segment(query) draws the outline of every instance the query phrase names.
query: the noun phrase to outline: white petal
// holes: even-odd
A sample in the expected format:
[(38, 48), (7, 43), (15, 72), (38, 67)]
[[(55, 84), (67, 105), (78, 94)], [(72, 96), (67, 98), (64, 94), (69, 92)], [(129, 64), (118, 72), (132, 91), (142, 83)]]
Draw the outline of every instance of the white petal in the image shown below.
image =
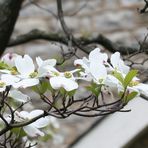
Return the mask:
[(104, 65), (99, 63), (95, 63), (93, 61), (90, 65), (91, 74), (92, 74), (97, 81), (98, 83), (98, 81), (103, 79), (104, 81), (106, 79), (107, 75), (107, 71)]
[(93, 62), (99, 63), (97, 62), (104, 64), (102, 63), (107, 62), (108, 57), (106, 53), (101, 53), (99, 48), (97, 48), (93, 50), (89, 55), (89, 59), (90, 63)]
[(13, 85), (14, 88), (21, 88), (19, 87), (24, 88), (25, 88), (33, 86), (39, 84), (39, 80), (37, 79), (24, 79)]
[(27, 102), (30, 98), (30, 97), (17, 90), (11, 90), (9, 93), (9, 97), (11, 97), (17, 101), (23, 102)]
[(31, 137), (33, 137), (44, 136), (45, 134), (41, 131), (35, 127), (31, 125), (26, 125), (28, 126), (24, 126), (23, 128), (26, 133)]
[(98, 56), (99, 53), (100, 55), (100, 48), (96, 48), (90, 52), (89, 55), (89, 61), (91, 61), (97, 56)]
[(83, 68), (84, 68), (86, 72), (89, 72), (89, 63), (88, 59), (84, 57), (83, 59), (78, 59), (74, 61), (74, 65), (76, 66), (80, 66), (79, 65)]
[(7, 86), (8, 85), (12, 85), (15, 84), (15, 83), (20, 81), (20, 78), (17, 77), (9, 74), (2, 74), (1, 76), (1, 80), (5, 82)]
[(19, 73), (24, 76), (28, 76), (32, 73), (34, 72), (35, 68), (33, 61), (30, 56), (26, 55), (24, 57), (18, 56), (15, 60), (15, 65)]
[(124, 61), (120, 58), (120, 54), (121, 53), (118, 52), (114, 53), (111, 57), (111, 62), (112, 66), (122, 73), (127, 74), (129, 72), (130, 68), (124, 64)]
[(4, 69), (2, 70), (0, 70), (0, 72), (8, 74), (11, 74), (11, 71)]
[(40, 57), (36, 57), (36, 61), (38, 66), (40, 67), (42, 65), (43, 61)]
[(119, 66), (119, 70), (123, 73), (127, 74), (129, 72), (130, 68), (129, 66), (125, 65), (123, 60), (120, 60)]
[(120, 53), (118, 52), (114, 52), (116, 53), (112, 54), (110, 59), (111, 61), (111, 63), (114, 68), (118, 68), (120, 59)]
[(39, 119), (33, 123), (31, 124), (37, 128), (42, 128), (47, 126), (47, 124), (48, 126), (50, 122), (49, 118), (45, 117)]
[(28, 118), (29, 114), (27, 111), (21, 111), (20, 113), (20, 117), (21, 116), (25, 118)]
[(43, 67), (39, 67), (38, 70), (38, 76), (36, 77), (44, 77), (48, 75), (48, 70), (47, 69)]
[(78, 84), (74, 81), (70, 79), (63, 77), (59, 77), (61, 76), (57, 77), (54, 77), (50, 78), (50, 83), (52, 88), (54, 89), (58, 89), (62, 87), (63, 88), (67, 91), (71, 91), (78, 88)]
[(75, 67), (76, 66), (80, 66), (78, 65), (82, 66), (84, 63), (82, 59), (76, 59), (74, 62)]
[(37, 63), (40, 68), (42, 66), (43, 67), (47, 65), (54, 66), (56, 65), (56, 60), (54, 59), (48, 59), (44, 61), (39, 57), (37, 57), (36, 60)]
[(14, 61), (17, 56), (20, 56), (18, 54), (12, 53), (8, 53), (6, 54), (2, 57), (2, 61), (3, 61), (8, 65), (12, 67), (16, 65), (15, 64)]
[(36, 117), (44, 113), (44, 111), (42, 110), (36, 109), (38, 110), (34, 110), (30, 112), (28, 118), (31, 119)]

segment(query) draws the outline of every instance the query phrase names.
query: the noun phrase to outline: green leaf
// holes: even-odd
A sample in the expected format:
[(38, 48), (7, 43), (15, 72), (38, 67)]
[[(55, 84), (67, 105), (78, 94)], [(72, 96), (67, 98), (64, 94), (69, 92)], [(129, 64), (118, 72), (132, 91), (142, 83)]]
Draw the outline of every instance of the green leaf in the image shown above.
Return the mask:
[(71, 96), (69, 97), (73, 96), (74, 96), (74, 95), (76, 91), (77, 90), (74, 90), (67, 92), (68, 96)]
[(0, 69), (10, 69), (10, 66), (9, 66), (5, 63), (2, 61), (0, 61)]
[(47, 91), (49, 83), (50, 82), (45, 81), (41, 81), (39, 86), (39, 90), (41, 94), (43, 94)]
[(115, 70), (112, 74), (114, 77), (118, 79), (120, 83), (124, 86), (124, 79), (121, 73), (120, 73), (116, 71)]
[[(23, 137), (27, 135), (24, 131), (24, 130), (22, 130), (22, 128), (13, 128), (11, 131), (15, 134), (18, 135), (19, 137)], [(18, 134), (19, 134), (19, 135)]]
[(53, 137), (53, 133), (49, 133), (45, 135), (46, 136), (40, 137), (40, 139), (41, 141), (46, 142)]
[(99, 85), (95, 83), (92, 83), (91, 86), (87, 86), (86, 89), (92, 92), (95, 96), (99, 96), (99, 93), (100, 95), (102, 85)]
[(32, 89), (33, 91), (39, 94), (44, 94), (47, 90), (49, 87), (49, 82), (45, 81), (40, 81), (40, 84), (36, 86), (33, 86)]
[(38, 94), (40, 93), (38, 87), (39, 86), (32, 86), (32, 90)]
[(126, 88), (132, 80), (137, 74), (138, 71), (136, 70), (132, 70), (130, 71), (129, 71), (124, 80), (124, 87)]
[(133, 99), (137, 96), (138, 92), (134, 91), (135, 92), (132, 92), (129, 94), (128, 95), (126, 98), (126, 100), (127, 102)]

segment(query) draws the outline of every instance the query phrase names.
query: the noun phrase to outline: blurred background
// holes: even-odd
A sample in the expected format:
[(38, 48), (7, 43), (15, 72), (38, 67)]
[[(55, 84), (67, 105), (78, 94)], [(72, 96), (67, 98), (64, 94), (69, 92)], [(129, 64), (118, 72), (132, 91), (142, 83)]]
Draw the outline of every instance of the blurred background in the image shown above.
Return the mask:
[[(145, 37), (148, 32), (147, 28), (148, 26), (148, 13), (140, 14), (138, 9), (143, 8), (144, 4), (144, 0), (63, 0), (64, 17), (68, 27), (69, 27), (75, 37), (81, 37), (79, 36), (90, 37), (95, 37), (99, 34), (102, 34), (112, 41), (117, 43), (121, 45), (129, 46), (135, 48), (139, 48), (140, 45), (139, 42), (144, 40)], [(56, 0), (31, 0), (33, 1), (26, 0), (23, 5), (20, 14), (19, 18), (16, 24), (15, 29), (12, 36), (14, 38), (19, 35), (27, 33), (34, 29), (39, 29), (47, 32), (56, 33), (62, 33), (63, 31), (60, 25), (59, 20), (56, 18), (57, 12)], [(87, 118), (72, 116), (66, 119), (60, 120), (59, 119), (60, 127), (52, 139), (45, 143), (41, 143), (40, 147), (48, 148), (50, 144), (50, 148), (68, 148), (75, 140), (79, 139), (82, 134), (87, 133), (95, 126), (99, 126), (100, 121), (102, 117), (91, 118)], [(6, 52), (15, 52), (21, 54), (28, 54), (35, 58), (36, 56), (40, 56), (44, 59), (49, 58), (56, 58), (58, 59), (61, 55), (61, 46), (57, 43), (46, 41), (40, 40), (36, 40), (28, 43), (17, 46), (12, 47), (7, 49)], [(148, 147), (148, 137), (146, 132), (144, 137), (140, 139), (140, 144), (141, 148)], [(139, 54), (139, 56), (133, 57), (132, 60), (137, 62), (147, 57), (147, 55), (143, 54)], [(73, 63), (74, 57), (64, 63), (65, 68), (71, 68)], [(82, 52), (83, 51), (78, 51), (79, 57), (87, 56), (87, 54)], [(147, 70), (148, 62), (145, 62), (142, 67)], [(103, 46), (97, 45), (103, 50), (107, 51), (109, 53)], [(66, 46), (62, 45), (63, 50), (67, 50)], [(147, 77), (147, 73), (141, 77)], [(134, 145), (130, 148), (136, 148), (136, 145)], [(83, 89), (81, 94), (83, 96)], [(142, 143), (145, 146), (141, 146)], [(40, 105), (37, 101), (36, 103)]]

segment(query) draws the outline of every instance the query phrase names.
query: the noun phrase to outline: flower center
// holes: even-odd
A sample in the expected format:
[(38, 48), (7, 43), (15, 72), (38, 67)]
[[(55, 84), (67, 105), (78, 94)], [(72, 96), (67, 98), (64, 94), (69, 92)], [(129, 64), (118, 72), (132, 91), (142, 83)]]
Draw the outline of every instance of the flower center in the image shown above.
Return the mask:
[(57, 72), (53, 72), (54, 77), (55, 76), (59, 76), (60, 74)]
[(71, 78), (72, 76), (73, 75), (69, 72), (65, 72), (64, 75), (66, 78)]
[(16, 67), (12, 67), (11, 72), (12, 75), (14, 75), (18, 74)]
[(100, 84), (102, 83), (104, 79), (103, 78), (99, 78), (98, 81)]
[(33, 72), (29, 75), (31, 78), (35, 78), (36, 77), (38, 73), (37, 72)]
[(7, 84), (5, 82), (0, 81), (0, 88), (2, 88)]
[(137, 81), (131, 81), (129, 85), (131, 87), (138, 85), (140, 83)]

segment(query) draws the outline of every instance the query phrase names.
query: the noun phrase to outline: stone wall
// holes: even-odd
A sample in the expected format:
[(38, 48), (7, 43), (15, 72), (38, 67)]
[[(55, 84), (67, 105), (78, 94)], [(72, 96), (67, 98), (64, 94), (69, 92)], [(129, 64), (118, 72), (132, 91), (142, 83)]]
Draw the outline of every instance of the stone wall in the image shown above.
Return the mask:
[[(148, 16), (147, 14), (139, 14), (137, 8), (143, 8), (144, 4), (143, 0), (63, 0), (63, 4), (65, 16), (66, 23), (76, 36), (81, 36), (79, 35), (88, 36), (93, 36), (97, 35), (101, 33), (103, 34), (111, 40), (114, 41), (131, 46), (138, 46), (137, 40), (143, 40), (144, 36), (147, 32)], [(15, 30), (13, 36), (18, 35), (22, 33), (26, 33), (31, 30), (36, 28), (50, 32), (57, 32), (61, 31), (60, 22), (48, 11), (51, 11), (56, 14), (57, 10), (56, 5), (56, 0), (35, 0), (35, 2), (38, 2), (39, 7), (32, 4), (27, 5), (29, 1), (26, 1), (21, 11), (19, 19), (16, 25)], [(36, 54), (44, 56), (49, 55), (49, 48), (55, 49), (51, 55), (56, 56), (57, 51), (59, 51), (58, 47), (52, 44), (52, 45), (46, 42), (31, 42), (31, 44), (25, 44), (24, 46), (18, 46), (14, 48), (20, 53), (22, 53), (22, 48), (25, 48), (27, 50), (23, 50), (23, 53), (27, 52), (33, 55), (34, 53), (34, 49), (36, 50)], [(20, 48), (21, 47), (21, 51)]]
[[(65, 19), (67, 24), (72, 30), (76, 35), (96, 35), (100, 33), (104, 34), (112, 40), (121, 42), (125, 41), (125, 42), (129, 43), (129, 39), (130, 37), (130, 42), (140, 38), (142, 39), (147, 30), (146, 30), (148, 22), (148, 14), (142, 14), (144, 15), (139, 14), (137, 9), (142, 7), (145, 3), (141, 0), (63, 0), (63, 4), (65, 15)], [(20, 32), (24, 33), (34, 28), (38, 28), (43, 30), (54, 31), (60, 31), (60, 25), (58, 21), (48, 12), (42, 9), (40, 9), (33, 5), (28, 6), (23, 8), (21, 12), (19, 20), (16, 26), (15, 32), (20, 34)], [(56, 0), (39, 0), (40, 6), (48, 10), (52, 11), (56, 14)]]

